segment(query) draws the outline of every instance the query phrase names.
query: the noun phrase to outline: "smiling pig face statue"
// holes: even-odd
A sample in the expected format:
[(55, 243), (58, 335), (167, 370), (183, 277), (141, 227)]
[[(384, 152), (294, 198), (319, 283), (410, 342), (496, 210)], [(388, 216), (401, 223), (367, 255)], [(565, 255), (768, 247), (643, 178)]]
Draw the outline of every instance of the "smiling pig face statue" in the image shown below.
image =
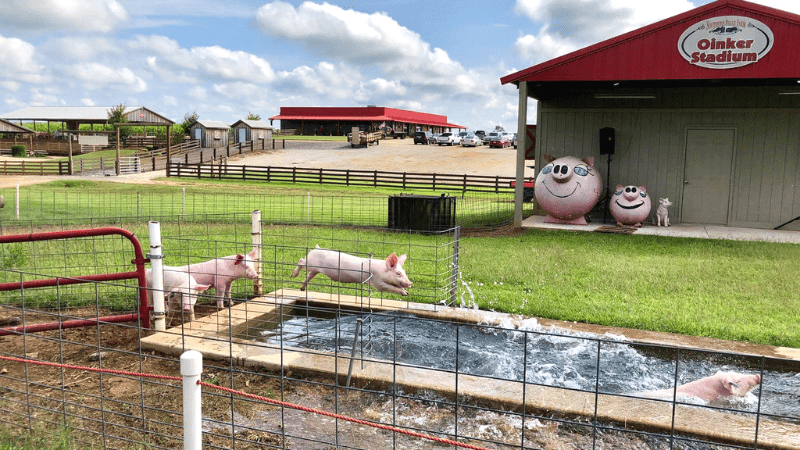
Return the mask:
[(602, 181), (597, 171), (593, 166), (594, 158), (590, 157), (582, 160), (575, 157), (569, 156), (556, 159), (549, 155), (544, 155), (546, 164), (536, 177), (535, 186), (535, 196), (540, 207), (548, 213), (544, 221), (550, 223), (558, 223), (586, 225), (585, 215), (597, 204), (602, 192)]
[(641, 227), (642, 222), (649, 216), (651, 209), (651, 201), (644, 186), (629, 186), (625, 187), (617, 185), (610, 203), (610, 211), (616, 220), (618, 226), (628, 226)]

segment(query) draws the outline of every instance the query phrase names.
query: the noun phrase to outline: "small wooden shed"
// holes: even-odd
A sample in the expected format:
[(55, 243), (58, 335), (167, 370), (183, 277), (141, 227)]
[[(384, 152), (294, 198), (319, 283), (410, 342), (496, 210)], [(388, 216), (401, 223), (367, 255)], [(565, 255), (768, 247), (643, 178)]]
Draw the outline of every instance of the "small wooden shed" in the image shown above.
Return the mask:
[(272, 136), (273, 127), (266, 122), (258, 120), (248, 120), (244, 119), (238, 121), (232, 125), (234, 143), (240, 143), (250, 141), (259, 141), (270, 140)]
[(228, 138), (230, 127), (223, 122), (210, 120), (198, 120), (190, 129), (190, 135), (192, 139), (200, 139), (202, 148), (213, 148), (222, 147), (228, 145)]

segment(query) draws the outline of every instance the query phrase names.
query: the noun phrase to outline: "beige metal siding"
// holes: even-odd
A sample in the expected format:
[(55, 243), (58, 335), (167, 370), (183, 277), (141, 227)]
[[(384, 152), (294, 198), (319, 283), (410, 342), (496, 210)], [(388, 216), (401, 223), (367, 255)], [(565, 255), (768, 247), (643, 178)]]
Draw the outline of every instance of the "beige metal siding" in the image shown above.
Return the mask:
[[(689, 92), (660, 93), (655, 101), (660, 107), (647, 106), (647, 100), (620, 100), (636, 108), (609, 107), (612, 101), (583, 97), (573, 97), (568, 101), (539, 101), (539, 125), (537, 129), (537, 158), (540, 162), (544, 153), (556, 156), (595, 157), (595, 165), (606, 178), (606, 157), (599, 154), (598, 132), (600, 128), (608, 126), (616, 129), (616, 150), (611, 166), (610, 186), (635, 184), (646, 186), (656, 205), (658, 197), (669, 197), (675, 204), (670, 214), (676, 223), (680, 222), (687, 129), (694, 127), (734, 128), (737, 136), (732, 175), (729, 226), (773, 227), (800, 215), (800, 108), (787, 108), (799, 100), (777, 95), (776, 89), (733, 89), (731, 94), (721, 90), (697, 90)], [(598, 106), (601, 101), (605, 108), (591, 107)]]

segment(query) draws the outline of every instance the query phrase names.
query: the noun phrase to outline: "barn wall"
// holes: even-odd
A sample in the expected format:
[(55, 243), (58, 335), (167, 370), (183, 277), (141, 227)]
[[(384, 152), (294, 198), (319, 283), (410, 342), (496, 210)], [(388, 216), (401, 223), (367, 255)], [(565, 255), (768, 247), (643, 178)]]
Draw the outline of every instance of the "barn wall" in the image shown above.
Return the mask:
[(614, 105), (610, 99), (596, 99), (592, 96), (580, 95), (539, 102), (539, 125), (537, 129), (537, 167), (544, 166), (543, 155), (594, 157), (596, 166), (605, 180), (607, 171), (607, 157), (599, 152), (599, 128), (612, 126), (616, 131), (616, 152), (612, 158), (609, 184), (612, 190), (617, 185), (645, 185), (655, 204), (659, 197), (669, 197), (674, 204), (669, 213), (675, 223), (680, 222), (687, 130), (694, 128), (722, 128), (735, 130), (735, 136), (728, 225), (733, 226), (772, 228), (800, 215), (800, 108), (791, 108), (796, 96), (778, 96), (774, 89), (747, 88), (718, 90), (704, 89), (659, 92), (654, 100), (620, 100)]

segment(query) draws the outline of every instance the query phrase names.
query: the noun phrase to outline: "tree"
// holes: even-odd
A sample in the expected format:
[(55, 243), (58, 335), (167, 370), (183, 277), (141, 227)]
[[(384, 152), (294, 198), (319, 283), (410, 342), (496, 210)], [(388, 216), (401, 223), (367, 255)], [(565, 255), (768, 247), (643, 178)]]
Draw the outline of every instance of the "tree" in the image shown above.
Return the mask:
[(198, 121), (199, 117), (196, 112), (186, 113), (183, 121), (180, 126), (183, 128), (183, 132), (187, 134), (189, 133), (189, 129)]
[[(126, 123), (127, 119), (125, 115), (125, 111), (126, 107), (122, 102), (120, 104), (110, 108), (107, 113), (108, 117), (108, 123), (112, 125), (120, 123)], [(124, 142), (131, 133), (130, 127), (120, 127), (120, 139)]]
[(261, 117), (260, 115), (249, 112), (247, 118), (247, 120), (261, 121)]
[(501, 133), (505, 131), (503, 126), (499, 125), (498, 125), (496, 126), (495, 127), (495, 131)]

